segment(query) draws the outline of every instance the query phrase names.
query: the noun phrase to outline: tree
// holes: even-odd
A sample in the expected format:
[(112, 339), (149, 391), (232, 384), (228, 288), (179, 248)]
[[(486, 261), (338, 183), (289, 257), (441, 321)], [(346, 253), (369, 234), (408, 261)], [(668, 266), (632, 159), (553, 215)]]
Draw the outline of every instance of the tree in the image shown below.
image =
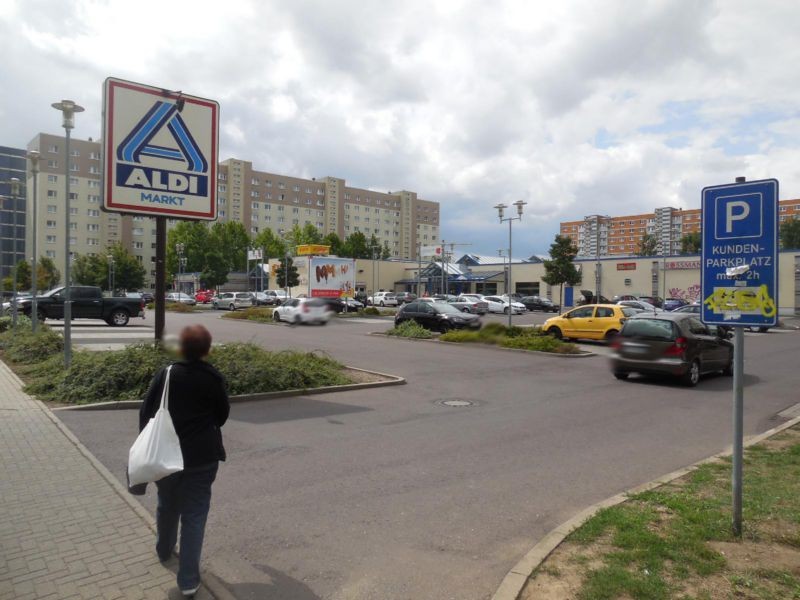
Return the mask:
[(176, 248), (177, 244), (183, 244), (183, 255), (186, 259), (186, 272), (199, 272), (203, 270), (205, 263), (205, 256), (210, 246), (210, 230), (206, 223), (199, 221), (182, 221), (169, 231), (167, 238), (166, 268), (169, 273), (174, 274), (178, 273), (178, 256)]
[(569, 237), (557, 234), (550, 248), (550, 260), (544, 260), (545, 275), (541, 279), (550, 286), (560, 285), (559, 305), (563, 305), (563, 285), (575, 286), (581, 283), (582, 276), (574, 264), (574, 260), (578, 253), (578, 248)]
[[(299, 277), (297, 268), (293, 263), (293, 259), (290, 257), (283, 257), (280, 262), (275, 277), (276, 287), (296, 287), (299, 283)], [(288, 267), (288, 281), (287, 278), (287, 265)]]
[(345, 238), (342, 256), (354, 258), (372, 258), (371, 250), (369, 249), (366, 237), (362, 232), (355, 232)]
[(104, 268), (105, 276), (103, 281), (96, 284), (104, 289), (108, 289), (109, 273), (110, 264), (107, 255), (111, 256), (113, 260), (113, 283), (115, 289), (124, 290), (136, 290), (143, 287), (146, 275), (146, 270), (136, 257), (132, 254), (119, 242), (107, 248), (106, 254), (100, 256)]
[(637, 251), (637, 256), (654, 256), (657, 252), (657, 238), (652, 234), (644, 234), (640, 240)]
[[(24, 260), (20, 260), (15, 267), (16, 271), (16, 291), (28, 290), (31, 286), (31, 277), (32, 271), (29, 263)], [(10, 275), (3, 279), (3, 289), (8, 290), (14, 289), (14, 272), (13, 269)]]
[(251, 245), (251, 239), (243, 224), (237, 221), (229, 221), (224, 223), (216, 222), (211, 228), (209, 236), (209, 246), (206, 251), (220, 252), (227, 263), (230, 271), (245, 269), (246, 264), (247, 252)]
[(105, 286), (107, 279), (106, 262), (104, 258), (101, 262), (99, 255), (92, 256), (79, 254), (74, 257), (72, 265), (72, 276), (73, 282), (80, 285), (97, 286)]
[(40, 289), (46, 290), (55, 287), (60, 281), (61, 275), (54, 262), (50, 257), (41, 257), (37, 263), (37, 284)]
[(696, 254), (700, 253), (702, 246), (702, 236), (700, 232), (690, 232), (681, 237), (681, 254)]
[(322, 244), (326, 245), (330, 247), (330, 254), (338, 256), (344, 256), (343, 251), (344, 253), (345, 248), (344, 243), (341, 239), (335, 232), (331, 232), (325, 236), (322, 240)]
[(782, 249), (800, 249), (800, 221), (796, 218), (792, 218), (786, 220), (780, 224), (779, 235)]
[(275, 232), (268, 228), (261, 231), (254, 239), (252, 244), (254, 248), (262, 249), (265, 254), (264, 259), (284, 256), (286, 252), (286, 243), (274, 233)]
[(219, 251), (211, 251), (206, 253), (204, 266), (199, 277), (207, 289), (215, 288), (227, 282), (229, 270), (228, 264), (224, 256)]

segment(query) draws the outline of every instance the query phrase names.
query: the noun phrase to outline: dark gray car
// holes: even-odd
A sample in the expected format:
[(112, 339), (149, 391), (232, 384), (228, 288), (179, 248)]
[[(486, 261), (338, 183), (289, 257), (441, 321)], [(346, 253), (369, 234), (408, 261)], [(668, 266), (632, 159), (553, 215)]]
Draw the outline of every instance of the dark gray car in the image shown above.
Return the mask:
[(733, 345), (726, 339), (729, 334), (725, 330), (707, 326), (700, 321), (699, 316), (691, 313), (662, 312), (657, 314), (641, 313), (627, 320), (619, 334), (612, 342), (614, 353), (611, 363), (612, 371), (617, 379), (626, 379), (631, 372), (646, 375), (671, 375), (679, 378), (687, 385), (696, 386), (703, 373), (721, 372), (726, 375), (732, 375)]

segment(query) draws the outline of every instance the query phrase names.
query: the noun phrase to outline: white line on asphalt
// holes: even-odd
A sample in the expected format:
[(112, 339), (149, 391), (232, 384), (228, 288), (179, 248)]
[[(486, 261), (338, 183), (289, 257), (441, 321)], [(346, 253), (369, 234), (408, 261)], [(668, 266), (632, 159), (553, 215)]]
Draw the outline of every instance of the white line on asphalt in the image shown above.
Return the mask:
[(71, 335), (72, 339), (98, 339), (102, 338), (119, 339), (138, 338), (147, 339), (153, 335), (146, 332), (109, 332), (104, 334), (89, 332), (73, 332)]

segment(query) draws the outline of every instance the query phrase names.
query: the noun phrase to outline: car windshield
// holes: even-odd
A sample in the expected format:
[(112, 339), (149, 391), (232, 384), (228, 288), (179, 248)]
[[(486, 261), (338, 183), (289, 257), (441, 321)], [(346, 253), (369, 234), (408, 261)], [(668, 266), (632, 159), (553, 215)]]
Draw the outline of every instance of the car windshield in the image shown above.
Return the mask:
[(462, 315), (463, 313), (453, 306), (447, 303), (442, 302), (432, 303), (432, 305), (437, 312), (441, 314), (455, 314)]
[(635, 315), (640, 313), (640, 311), (634, 308), (633, 308), (625, 306), (621, 307), (622, 314), (626, 317), (631, 317)]
[(627, 321), (622, 330), (621, 335), (625, 337), (639, 337), (653, 339), (670, 340), (674, 339), (674, 325), (672, 321), (663, 319), (645, 318), (638, 318)]

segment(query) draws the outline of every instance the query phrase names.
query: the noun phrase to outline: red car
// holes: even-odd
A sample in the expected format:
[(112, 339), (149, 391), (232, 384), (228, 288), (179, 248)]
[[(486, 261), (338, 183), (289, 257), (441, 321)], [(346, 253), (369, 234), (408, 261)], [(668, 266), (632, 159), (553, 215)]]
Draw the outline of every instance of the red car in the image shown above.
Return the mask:
[(194, 296), (197, 303), (205, 304), (210, 303), (214, 295), (214, 292), (210, 290), (199, 290)]

